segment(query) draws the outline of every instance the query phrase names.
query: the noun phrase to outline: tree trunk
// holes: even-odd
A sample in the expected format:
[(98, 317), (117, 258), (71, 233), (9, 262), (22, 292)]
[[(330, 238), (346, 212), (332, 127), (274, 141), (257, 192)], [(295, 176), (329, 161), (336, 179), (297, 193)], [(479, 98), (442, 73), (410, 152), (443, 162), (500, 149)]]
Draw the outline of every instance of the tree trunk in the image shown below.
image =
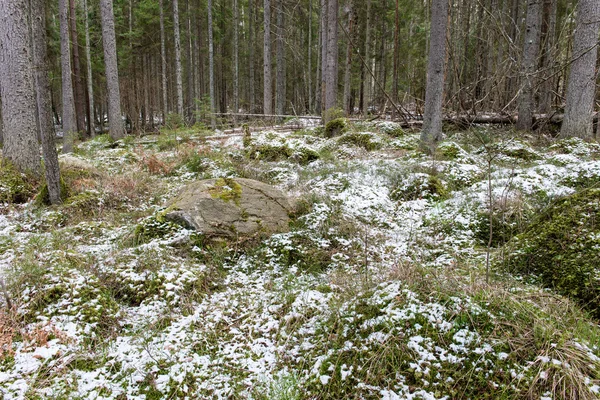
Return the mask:
[(520, 130), (531, 130), (532, 126), (534, 107), (534, 96), (535, 74), (539, 52), (541, 32), (541, 0), (529, 0), (527, 8), (526, 29), (524, 41), (523, 56), (521, 64), (521, 76), (522, 80), (519, 98), (519, 116), (516, 127)]
[(552, 106), (553, 92), (555, 81), (554, 76), (555, 54), (554, 50), (555, 42), (556, 24), (557, 0), (544, 0), (543, 10), (542, 31), (542, 57), (541, 66), (544, 72), (544, 80), (541, 85), (540, 90), (539, 112), (546, 114), (551, 112)]
[(239, 18), (238, 1), (234, 0), (233, 4), (234, 24), (234, 52), (233, 56), (234, 70), (233, 83), (234, 111), (235, 113), (239, 112), (240, 105), (239, 102)]
[(423, 149), (432, 153), (440, 140), (442, 135), (442, 109), (445, 69), (446, 51), (446, 35), (448, 19), (448, 0), (433, 0), (431, 10), (431, 22), (430, 45), (428, 59), (426, 93), (423, 126), (421, 137), (421, 145)]
[(3, 155), (13, 163), (20, 171), (39, 174), (41, 169), (37, 136), (36, 103), (32, 70), (31, 38), (29, 30), (28, 16), (29, 12), (27, 2), (15, 0), (1, 0), (0, 5), (0, 87), (2, 102), (2, 114), (5, 133)]
[(273, 114), (272, 103), (272, 81), (271, 58), (271, 0), (264, 0), (264, 51), (263, 60), (264, 58), (263, 67), (263, 113), (267, 115)]
[(255, 112), (256, 97), (255, 88), (255, 42), (254, 27), (255, 23), (254, 0), (248, 0), (249, 13), (249, 17), (248, 44), (247, 42), (248, 49), (249, 79), (249, 110), (251, 113)]
[(320, 0), (320, 12), (321, 50), (320, 54), (321, 64), (321, 76), (320, 85), (321, 89), (320, 98), (320, 102), (321, 106), (319, 110), (323, 115), (326, 109), (325, 105), (326, 103), (325, 97), (326, 89), (327, 63), (327, 47), (328, 43), (327, 39), (328, 25), (328, 0)]
[(286, 88), (285, 59), (284, 36), (284, 9), (283, 0), (278, 0), (277, 8), (276, 47), (277, 66), (276, 75), (276, 114), (283, 115), (285, 106), (286, 94)]
[(592, 117), (596, 85), (596, 69), (598, 37), (600, 26), (600, 2), (596, 0), (579, 0), (577, 11), (577, 23), (574, 36), (573, 55), (567, 88), (565, 114), (560, 137), (579, 137), (587, 139), (593, 139)]
[(102, 35), (104, 51), (105, 69), (107, 85), (108, 105), (109, 130), (111, 138), (115, 140), (121, 139), (125, 134), (121, 111), (121, 105), (118, 70), (116, 40), (115, 36), (113, 7), (112, 0), (100, 0), (102, 31)]
[(88, 111), (88, 121), (87, 119), (89, 135), (94, 138), (95, 134), (94, 113), (94, 94), (92, 70), (92, 65), (90, 43), (89, 20), (88, 10), (87, 5), (87, 0), (83, 0), (85, 28), (85, 46), (87, 70), (87, 80), (88, 102), (89, 106)]
[(214, 65), (214, 50), (213, 29), (212, 6), (212, 0), (208, 0), (208, 29), (209, 51), (209, 88), (210, 98), (211, 126), (214, 131), (216, 129), (215, 100), (215, 88)]
[(48, 74), (49, 70), (48, 68), (46, 26), (46, 8), (44, 0), (31, 0), (30, 5), (32, 32), (33, 56), (38, 118), (37, 117), (38, 127), (42, 141), (42, 148), (45, 170), (45, 174), (50, 203), (55, 204), (61, 203), (60, 182), (60, 175), (57, 151), (55, 144), (55, 133), (52, 119), (50, 86)]
[(308, 108), (307, 113), (310, 114), (313, 109), (313, 99), (312, 76), (312, 30), (313, 4), (313, 0), (309, 0), (308, 19), (308, 43), (307, 56), (308, 90)]
[(173, 25), (174, 31), (175, 53), (175, 66), (176, 84), (177, 112), (182, 118), (184, 117), (183, 108), (183, 91), (182, 72), (181, 51), (180, 28), (179, 17), (178, 0), (173, 0)]
[(73, 70), (74, 89), (75, 107), (76, 113), (77, 131), (83, 133), (85, 137), (89, 137), (87, 133), (85, 120), (87, 112), (86, 110), (85, 91), (82, 76), (81, 63), (79, 54), (79, 50), (77, 28), (77, 15), (75, 0), (69, 0), (70, 4), (70, 32), (72, 44)]
[(165, 124), (168, 113), (168, 102), (167, 79), (167, 74), (166, 45), (166, 41), (164, 21), (164, 0), (160, 0), (159, 6), (160, 14), (160, 30), (161, 52), (161, 74), (162, 96), (163, 124)]
[(352, 46), (353, 24), (354, 23), (353, 18), (354, 15), (353, 4), (351, 0), (348, 5), (348, 13), (347, 32), (349, 37), (347, 38), (346, 49), (345, 74), (344, 77), (344, 109), (347, 116), (350, 116), (352, 113), (351, 102), (351, 83), (352, 61)]
[(328, 23), (327, 36), (327, 55), (325, 100), (325, 112), (334, 108), (337, 106), (337, 86), (338, 64), (338, 41), (337, 34), (338, 0), (329, 0), (327, 12)]
[(193, 43), (192, 26), (191, 19), (192, 15), (191, 0), (187, 0), (187, 31), (188, 35), (187, 52), (187, 82), (188, 90), (186, 115), (189, 123), (193, 125), (195, 121), (194, 108), (195, 91), (194, 80), (194, 74)]
[(73, 151), (73, 143), (76, 136), (77, 128), (76, 124), (75, 107), (72, 78), (71, 61), (71, 53), (69, 35), (68, 12), (68, 6), (65, 0), (59, 0), (58, 4), (58, 8), (60, 24), (61, 70), (62, 80), (62, 117), (63, 139), (63, 153), (69, 153)]
[[(366, 64), (370, 67), (371, 55), (371, 10), (371, 6), (372, 0), (367, 0), (366, 19), (365, 31), (364, 56)], [(370, 104), (371, 98), (371, 86), (372, 78), (370, 73), (363, 73), (365, 79), (361, 80), (361, 85), (362, 87), (361, 92), (363, 93), (362, 97), (363, 99), (361, 103), (361, 111), (366, 114), (368, 110)], [(362, 69), (364, 70), (365, 66), (363, 65)]]

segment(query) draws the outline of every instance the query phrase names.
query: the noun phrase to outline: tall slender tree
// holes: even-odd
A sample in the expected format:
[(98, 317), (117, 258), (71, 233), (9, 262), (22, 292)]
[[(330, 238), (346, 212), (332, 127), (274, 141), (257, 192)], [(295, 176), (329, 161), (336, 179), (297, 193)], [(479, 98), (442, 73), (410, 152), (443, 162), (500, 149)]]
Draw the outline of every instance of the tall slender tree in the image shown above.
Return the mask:
[(209, 87), (210, 101), (211, 123), (212, 130), (216, 129), (216, 118), (215, 111), (216, 113), (215, 98), (215, 82), (214, 59), (214, 49), (213, 26), (213, 12), (212, 8), (213, 4), (212, 0), (208, 0), (208, 30), (209, 52)]
[(431, 20), (430, 43), (428, 58), (426, 92), (423, 127), (421, 135), (421, 146), (423, 150), (433, 153), (442, 136), (442, 111), (443, 93), (445, 77), (446, 44), (446, 40), (448, 17), (448, 0), (433, 0), (431, 6)]
[(36, 104), (32, 66), (31, 38), (28, 19), (29, 13), (28, 2), (20, 0), (2, 0), (0, 4), (0, 86), (2, 102), (2, 117), (5, 130), (3, 156), (10, 160), (20, 171), (40, 174), (41, 168), (37, 135)]
[(101, 17), (102, 25), (102, 35), (104, 51), (104, 56), (107, 86), (108, 100), (108, 112), (110, 135), (114, 140), (124, 137), (125, 133), (121, 110), (119, 79), (117, 59), (117, 51), (115, 34), (113, 4), (111, 0), (100, 0)]
[(79, 43), (77, 29), (77, 9), (75, 0), (69, 0), (70, 18), (70, 34), (72, 46), (72, 61), (73, 71), (74, 93), (76, 115), (77, 131), (80, 132), (86, 136), (87, 131), (85, 122), (87, 111), (86, 112), (85, 90), (82, 76), (81, 63), (79, 52)]
[(324, 110), (326, 111), (335, 108), (337, 104), (338, 62), (338, 30), (337, 26), (338, 12), (338, 0), (328, 0), (327, 17), (327, 48), (325, 88), (325, 103)]
[(265, 115), (269, 115), (273, 114), (272, 103), (272, 77), (271, 54), (271, 0), (264, 0), (264, 37), (263, 66), (263, 112)]
[(529, 0), (527, 6), (526, 29), (524, 40), (523, 55), (521, 65), (521, 76), (522, 80), (519, 98), (519, 112), (517, 124), (517, 129), (524, 130), (531, 130), (532, 126), (534, 106), (534, 93), (535, 75), (540, 47), (542, 7), (541, 0)]
[(30, 0), (32, 43), (33, 67), (36, 92), (37, 122), (42, 144), (42, 151), (44, 162), (46, 183), (51, 204), (61, 204), (60, 174), (58, 158), (55, 142), (55, 134), (51, 111), (51, 99), (48, 66), (46, 24), (46, 5), (44, 0)]
[(593, 138), (592, 117), (596, 85), (596, 65), (598, 50), (598, 35), (600, 28), (600, 2), (596, 0), (579, 0), (577, 11), (577, 19), (573, 45), (573, 55), (567, 88), (565, 113), (560, 135), (562, 137), (579, 137), (589, 139)]
[(276, 39), (276, 56), (277, 60), (276, 79), (276, 114), (283, 115), (285, 106), (286, 96), (286, 75), (284, 37), (285, 28), (284, 23), (284, 0), (278, 0), (277, 4)]
[(71, 58), (71, 51), (68, 18), (68, 5), (66, 0), (58, 0), (58, 7), (60, 26), (61, 69), (62, 83), (62, 117), (63, 139), (63, 153), (69, 153), (73, 151), (73, 145), (77, 130), (76, 121), (74, 96), (72, 79)]
[(163, 122), (165, 124), (168, 113), (168, 101), (167, 78), (167, 67), (166, 44), (164, 13), (164, 0), (159, 0), (160, 26), (160, 31), (161, 53), (161, 78), (162, 98)]
[(92, 69), (91, 49), (90, 42), (89, 19), (87, 0), (83, 0), (85, 29), (85, 47), (87, 70), (87, 80), (88, 102), (88, 130), (91, 137), (95, 136), (94, 99), (94, 93)]
[(178, 0), (173, 0), (173, 25), (174, 31), (175, 53), (175, 64), (176, 86), (177, 110), (178, 114), (183, 117), (183, 89), (182, 72), (181, 49), (180, 26), (179, 19), (179, 15)]

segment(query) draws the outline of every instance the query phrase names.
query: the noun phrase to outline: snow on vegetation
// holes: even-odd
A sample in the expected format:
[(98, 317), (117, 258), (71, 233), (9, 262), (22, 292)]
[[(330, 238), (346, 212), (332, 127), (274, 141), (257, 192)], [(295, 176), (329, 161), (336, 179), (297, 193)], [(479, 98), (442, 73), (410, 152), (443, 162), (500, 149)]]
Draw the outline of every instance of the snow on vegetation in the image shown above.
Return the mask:
[[(292, 133), (258, 132), (247, 138), (216, 139), (209, 132), (167, 131), (155, 138), (112, 142), (103, 136), (79, 145), (75, 155), (60, 159), (69, 193), (63, 205), (53, 208), (33, 200), (21, 205), (14, 202), (16, 189), (8, 185), (23, 179), (0, 180), (0, 273), (7, 286), (0, 313), (0, 397), (7, 399), (46, 398), (124, 399), (211, 398), (294, 399), (309, 398), (338, 399), (570, 398), (593, 399), (600, 395), (600, 329), (576, 301), (539, 286), (535, 276), (513, 275), (502, 266), (506, 253), (539, 213), (561, 198), (600, 182), (600, 146), (573, 139), (534, 144), (510, 132), (481, 129), (457, 133), (440, 145), (433, 159), (418, 152), (418, 135), (390, 122), (362, 123), (331, 139), (310, 121), (300, 121), (303, 130)], [(239, 243), (217, 243), (164, 220), (164, 203), (190, 181), (223, 177), (244, 177), (268, 182), (287, 192), (296, 204), (290, 231)], [(485, 257), (492, 222), (492, 275), (486, 284)]]

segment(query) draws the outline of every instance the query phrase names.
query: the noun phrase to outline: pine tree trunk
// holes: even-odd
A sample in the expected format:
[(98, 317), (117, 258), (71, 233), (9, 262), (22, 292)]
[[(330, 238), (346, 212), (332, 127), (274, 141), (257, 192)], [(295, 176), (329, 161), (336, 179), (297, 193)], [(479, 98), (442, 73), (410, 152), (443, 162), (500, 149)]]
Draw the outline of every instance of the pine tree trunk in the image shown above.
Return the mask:
[(44, 0), (31, 0), (30, 4), (32, 31), (32, 48), (36, 93), (38, 118), (37, 119), (42, 145), (42, 152), (44, 161), (46, 181), (49, 195), (50, 204), (57, 204), (61, 203), (60, 183), (60, 173), (57, 152), (55, 142), (55, 133), (52, 118), (50, 84), (48, 74), (48, 59), (46, 29), (46, 6)]
[(516, 126), (520, 130), (532, 130), (533, 114), (535, 106), (534, 99), (535, 74), (537, 65), (537, 61), (539, 53), (541, 33), (541, 0), (529, 0), (527, 8), (526, 27), (524, 42), (523, 55), (521, 65), (521, 89), (519, 97), (519, 109), (518, 113), (519, 117)]
[(308, 104), (307, 102), (308, 108), (307, 113), (309, 114), (312, 112), (313, 108), (312, 68), (312, 29), (313, 5), (313, 0), (309, 0), (308, 31), (307, 67), (308, 77)]
[(427, 77), (424, 116), (423, 126), (421, 136), (421, 144), (423, 149), (432, 153), (440, 140), (442, 135), (442, 109), (445, 69), (446, 53), (446, 37), (448, 18), (448, 0), (433, 0), (431, 10), (431, 22), (430, 45), (428, 58)]
[(329, 0), (328, 4), (327, 15), (328, 21), (327, 28), (327, 56), (325, 100), (325, 111), (333, 109), (337, 106), (337, 86), (338, 64), (338, 33), (337, 28), (338, 6), (338, 0)]
[(89, 106), (88, 111), (88, 130), (91, 137), (95, 137), (94, 110), (94, 94), (92, 70), (92, 66), (90, 42), (89, 21), (89, 17), (87, 5), (87, 0), (83, 0), (84, 13), (85, 23), (85, 46), (87, 70), (87, 80), (88, 102)]
[(87, 112), (86, 110), (85, 91), (82, 76), (81, 63), (79, 53), (79, 49), (77, 29), (77, 16), (75, 0), (69, 0), (70, 4), (70, 32), (72, 44), (73, 70), (74, 93), (77, 127), (77, 131), (83, 133), (84, 136), (89, 137), (86, 133), (86, 125), (85, 120)]
[(31, 39), (28, 20), (29, 11), (27, 2), (15, 0), (1, 0), (0, 5), (0, 93), (2, 100), (2, 113), (4, 128), (4, 141), (3, 156), (11, 161), (20, 171), (40, 174), (41, 168), (37, 135), (38, 131), (36, 117), (37, 112), (32, 69)]
[(587, 139), (593, 139), (592, 120), (596, 87), (596, 65), (598, 50), (598, 35), (600, 27), (600, 2), (596, 0), (580, 0), (577, 9), (577, 19), (573, 45), (573, 54), (567, 87), (565, 112), (560, 137), (579, 137)]
[[(364, 54), (365, 62), (370, 66), (371, 56), (371, 9), (372, 0), (367, 0), (366, 18), (365, 33)], [(361, 112), (366, 113), (370, 105), (371, 97), (371, 86), (372, 78), (370, 73), (363, 73), (362, 74), (365, 78), (361, 80), (361, 92), (363, 93), (362, 97), (361, 106)], [(363, 71), (365, 67), (364, 64), (362, 67)]]
[(214, 131), (216, 128), (216, 118), (215, 114), (216, 110), (215, 103), (215, 90), (214, 51), (213, 28), (212, 5), (212, 0), (208, 0), (208, 29), (209, 51), (209, 84), (210, 102), (211, 122), (211, 126)]
[(272, 103), (272, 81), (271, 58), (271, 0), (264, 0), (264, 32), (263, 71), (263, 112), (265, 115), (269, 115), (273, 114)]
[(164, 16), (164, 0), (160, 0), (159, 6), (160, 14), (160, 30), (161, 52), (161, 74), (162, 96), (163, 124), (166, 123), (166, 119), (168, 115), (168, 100), (167, 77), (167, 67), (166, 46), (166, 42)]
[(58, 7), (60, 26), (61, 67), (62, 83), (62, 117), (63, 139), (63, 153), (69, 153), (73, 151), (73, 143), (77, 133), (74, 96), (72, 79), (71, 60), (71, 53), (69, 35), (68, 12), (68, 5), (65, 0), (59, 0)]
[(114, 23), (114, 17), (112, 0), (100, 0), (102, 31), (107, 88), (109, 130), (111, 138), (115, 140), (121, 139), (125, 134), (122, 117), (117, 58), (117, 53)]
[(175, 53), (175, 66), (176, 84), (177, 112), (182, 118), (184, 117), (183, 102), (183, 90), (182, 73), (181, 50), (180, 28), (179, 17), (178, 0), (173, 0), (173, 25), (174, 31)]
[(276, 109), (275, 111), (277, 115), (283, 115), (285, 106), (286, 94), (285, 58), (284, 37), (284, 9), (283, 0), (278, 0), (277, 7), (276, 48), (277, 65), (276, 76)]

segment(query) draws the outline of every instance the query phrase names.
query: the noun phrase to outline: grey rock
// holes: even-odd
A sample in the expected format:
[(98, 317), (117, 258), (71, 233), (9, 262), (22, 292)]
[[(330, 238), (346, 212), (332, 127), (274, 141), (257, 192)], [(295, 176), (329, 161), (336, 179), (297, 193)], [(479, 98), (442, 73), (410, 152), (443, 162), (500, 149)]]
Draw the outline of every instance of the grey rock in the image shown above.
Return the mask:
[(221, 178), (198, 181), (189, 185), (175, 198), (167, 203), (166, 219), (202, 233), (208, 237), (240, 240), (262, 233), (267, 234), (273, 233), (289, 231), (289, 214), (292, 208), (286, 196), (279, 190), (262, 182), (240, 178)]

